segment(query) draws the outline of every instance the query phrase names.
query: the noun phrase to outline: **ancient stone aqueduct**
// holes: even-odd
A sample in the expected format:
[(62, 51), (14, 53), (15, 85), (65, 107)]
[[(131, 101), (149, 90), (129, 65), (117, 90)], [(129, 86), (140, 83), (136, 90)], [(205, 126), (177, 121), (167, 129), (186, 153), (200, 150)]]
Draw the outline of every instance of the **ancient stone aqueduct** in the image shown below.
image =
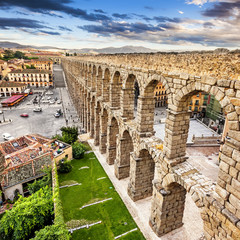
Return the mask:
[[(201, 214), (204, 225), (204, 231), (206, 239), (240, 239), (240, 131), (239, 127), (240, 113), (240, 56), (236, 54), (219, 55), (207, 53), (197, 53), (193, 54), (131, 54), (84, 56), (73, 58), (64, 58), (62, 62), (69, 90), (83, 126), (94, 140), (94, 144), (99, 146), (101, 153), (106, 153), (108, 164), (114, 164), (115, 174), (118, 179), (129, 177), (128, 193), (134, 202), (152, 195), (151, 217), (149, 215), (149, 224), (157, 235), (161, 236), (181, 226), (182, 222), (186, 192), (190, 193)], [(203, 175), (186, 161), (186, 144), (189, 126), (188, 102), (193, 94), (199, 92), (206, 92), (214, 95), (224, 109), (229, 125), (228, 137), (221, 148), (218, 181), (214, 183)], [(160, 80), (168, 93), (168, 106), (163, 149), (155, 147), (161, 145), (161, 140), (155, 137), (153, 129), (154, 119), (154, 88)], [(137, 80), (140, 90), (137, 107), (137, 116), (134, 118), (134, 84)]]

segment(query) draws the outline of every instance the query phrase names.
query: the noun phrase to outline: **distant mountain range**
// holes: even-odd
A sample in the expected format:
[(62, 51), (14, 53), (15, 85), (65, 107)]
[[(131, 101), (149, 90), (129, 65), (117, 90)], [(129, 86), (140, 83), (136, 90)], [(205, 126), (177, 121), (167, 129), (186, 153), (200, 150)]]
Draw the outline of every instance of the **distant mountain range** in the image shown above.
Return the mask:
[(60, 49), (55, 47), (49, 46), (41, 46), (39, 47), (31, 45), (22, 45), (17, 43), (5, 41), (0, 41), (0, 48), (12, 48), (23, 49), (28, 48), (41, 49), (45, 50), (43, 49), (57, 49), (61, 50)]
[(98, 48), (92, 48), (72, 49), (62, 49), (50, 46), (40, 46), (40, 47), (32, 45), (22, 45), (17, 43), (5, 41), (0, 42), (0, 48), (15, 48), (20, 49), (31, 48), (41, 50), (57, 50), (61, 51), (62, 50), (66, 50), (67, 52), (74, 53), (74, 52), (79, 53), (90, 53), (94, 54), (103, 53), (107, 54), (124, 53), (142, 53), (157, 52), (157, 50), (155, 50), (139, 46), (125, 46), (117, 48), (112, 47), (104, 48), (96, 49)]
[(94, 54), (101, 53), (107, 54), (124, 53), (142, 53), (157, 52), (157, 50), (147, 48), (140, 46), (124, 46), (122, 47), (117, 48), (113, 47), (102, 48), (100, 49), (94, 48), (90, 48), (74, 49), (70, 50), (70, 52), (85, 53), (90, 53)]

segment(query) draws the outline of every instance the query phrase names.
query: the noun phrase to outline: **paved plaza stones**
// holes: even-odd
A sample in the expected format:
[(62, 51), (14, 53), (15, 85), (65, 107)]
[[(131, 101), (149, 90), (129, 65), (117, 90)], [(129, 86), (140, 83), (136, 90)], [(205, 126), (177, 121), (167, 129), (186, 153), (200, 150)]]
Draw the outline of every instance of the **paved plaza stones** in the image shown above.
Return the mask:
[[(226, 58), (222, 55), (213, 54), (135, 54), (84, 56), (77, 58), (64, 58), (62, 62), (69, 90), (84, 129), (94, 140), (95, 144), (99, 146), (101, 153), (106, 153), (108, 164), (114, 164), (116, 176), (118, 178), (129, 176), (128, 193), (134, 202), (152, 195), (152, 205), (150, 217), (150, 225), (157, 236), (162, 236), (182, 226), (182, 222), (186, 192), (190, 193), (192, 198), (199, 210), (203, 223), (204, 232), (206, 239), (240, 239), (240, 194), (239, 190), (240, 184), (239, 166), (240, 156), (240, 133), (239, 128), (240, 100), (239, 96), (240, 86), (239, 82), (240, 76), (236, 69), (239, 65), (237, 53)], [(214, 95), (223, 108), (229, 123), (228, 139), (226, 139), (221, 149), (219, 171), (216, 185), (187, 161), (186, 152), (186, 144), (188, 136), (190, 114), (188, 110), (188, 103), (192, 95), (198, 92), (204, 92)], [(168, 93), (168, 107), (165, 124), (165, 134), (164, 141), (154, 136), (154, 110), (155, 106), (154, 89), (160, 80)], [(137, 80), (140, 90), (137, 105), (137, 114), (134, 118), (134, 84)], [(163, 144), (163, 150), (157, 149), (159, 144)]]

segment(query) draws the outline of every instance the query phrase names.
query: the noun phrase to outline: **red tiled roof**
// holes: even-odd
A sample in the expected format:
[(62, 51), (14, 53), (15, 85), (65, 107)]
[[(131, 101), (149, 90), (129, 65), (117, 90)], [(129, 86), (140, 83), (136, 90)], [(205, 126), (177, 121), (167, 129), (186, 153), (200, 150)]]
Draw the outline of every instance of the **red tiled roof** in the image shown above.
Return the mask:
[(21, 95), (15, 95), (3, 101), (2, 103), (12, 103), (24, 96), (25, 95), (19, 94)]

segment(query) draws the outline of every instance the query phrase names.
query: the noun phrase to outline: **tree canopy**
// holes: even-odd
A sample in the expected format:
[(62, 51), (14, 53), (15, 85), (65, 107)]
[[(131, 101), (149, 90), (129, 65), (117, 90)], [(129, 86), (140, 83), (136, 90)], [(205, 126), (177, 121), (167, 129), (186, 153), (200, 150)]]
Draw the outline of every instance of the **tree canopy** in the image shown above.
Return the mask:
[(0, 221), (0, 239), (7, 240), (12, 239), (19, 240), (23, 240), (28, 239), (34, 236), (34, 232), (42, 228), (46, 225), (51, 225), (53, 218), (53, 206), (52, 191), (50, 187), (46, 186), (38, 191), (27, 198), (20, 196), (19, 198), (11, 210), (6, 211), (4, 215)]

